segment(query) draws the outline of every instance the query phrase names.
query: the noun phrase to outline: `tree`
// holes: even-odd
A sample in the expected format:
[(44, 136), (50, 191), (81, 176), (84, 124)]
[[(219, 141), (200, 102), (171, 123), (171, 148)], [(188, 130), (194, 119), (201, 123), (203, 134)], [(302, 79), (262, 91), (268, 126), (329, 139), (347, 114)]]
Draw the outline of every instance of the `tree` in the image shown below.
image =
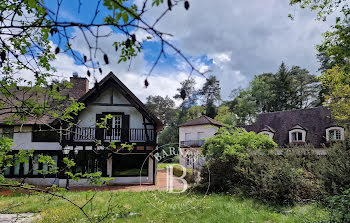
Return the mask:
[(231, 112), (229, 107), (227, 106), (220, 106), (218, 110), (218, 113), (215, 117), (215, 121), (216, 120), (224, 124), (231, 126), (235, 125), (237, 122), (237, 121), (234, 114)]
[(206, 108), (206, 115), (212, 118), (214, 118), (216, 114), (216, 108), (215, 104), (221, 100), (221, 90), (219, 81), (217, 80), (215, 76), (210, 76), (206, 81), (204, 84), (203, 88), (199, 91), (199, 95), (201, 95)]
[(322, 84), (325, 88), (329, 89), (329, 93), (325, 97), (325, 105), (331, 108), (332, 113), (334, 118), (339, 121), (348, 121), (350, 117), (350, 75), (346, 72), (344, 67), (334, 66), (333, 68), (322, 74), (321, 78)]
[(322, 101), (327, 106), (331, 107), (335, 118), (339, 120), (349, 120), (350, 118), (349, 114), (346, 109), (347, 109), (349, 93), (348, 90), (349, 79), (345, 76), (349, 75), (350, 69), (350, 41), (349, 37), (350, 33), (350, 6), (347, 0), (325, 0), (319, 1), (297, 0), (291, 0), (290, 4), (299, 4), (302, 9), (308, 7), (312, 10), (318, 12), (317, 19), (325, 21), (328, 17), (328, 16), (336, 12), (337, 16), (331, 30), (323, 34), (324, 40), (322, 44), (317, 46), (318, 52), (318, 58), (321, 63), (321, 68), (319, 69), (323, 72), (321, 79), (323, 88), (321, 92), (322, 96)]
[(250, 124), (254, 122), (259, 111), (255, 99), (252, 95), (251, 91), (249, 89), (244, 91), (243, 91), (239, 94), (240, 95), (230, 102), (230, 108), (232, 112), (236, 117), (236, 121), (238, 125), (245, 125)]
[(237, 116), (238, 123), (242, 124), (246, 124), (254, 121), (257, 113), (262, 112), (270, 112), (304, 108), (316, 106), (320, 105), (320, 86), (319, 82), (315, 76), (310, 74), (308, 71), (297, 66), (294, 66), (289, 70), (284, 63), (282, 63), (277, 73), (265, 73), (254, 77), (246, 90), (240, 91), (230, 104), (231, 111), (235, 113)]
[(147, 100), (146, 105), (153, 113), (154, 114), (162, 121), (164, 125), (167, 125), (169, 120), (175, 115), (175, 103), (172, 99), (167, 96), (165, 98), (160, 96), (148, 96), (146, 100)]
[(198, 118), (204, 114), (205, 114), (205, 108), (203, 106), (197, 105), (192, 105), (194, 106), (190, 106), (187, 113), (187, 118), (188, 120), (192, 120)]
[(196, 83), (194, 79), (192, 78), (190, 78), (180, 83), (181, 87), (179, 88), (177, 88), (178, 93), (176, 95), (175, 93), (174, 99), (178, 99), (177, 100), (181, 99), (182, 101), (180, 108), (181, 107), (188, 107), (192, 105), (195, 105), (197, 101), (197, 93), (195, 89), (195, 85)]
[[(67, 129), (57, 129), (53, 126), (45, 126), (54, 131), (70, 131), (69, 128), (75, 125), (74, 116), (86, 106), (63, 94), (62, 87), (67, 85), (50, 80), (57, 75), (52, 63), (58, 54), (67, 53), (73, 58), (75, 63), (84, 66), (88, 77), (101, 75), (110, 71), (103, 71), (100, 65), (104, 64), (129, 62), (141, 52), (142, 46), (136, 35), (138, 30), (147, 33), (147, 39), (154, 39), (160, 46), (157, 58), (147, 74), (150, 75), (162, 56), (166, 56), (164, 48), (172, 50), (191, 67), (191, 72), (202, 73), (195, 67), (189, 61), (173, 43), (167, 40), (168, 34), (157, 29), (156, 23), (177, 6), (183, 2), (170, 0), (155, 0), (150, 4), (145, 0), (139, 5), (126, 0), (97, 0), (94, 5), (90, 2), (93, 13), (86, 13), (86, 18), (82, 21), (73, 17), (68, 18), (62, 9), (65, 0), (56, 1), (40, 0), (10, 0), (0, 2), (0, 71), (1, 75), (0, 84), (0, 115), (11, 114), (7, 121), (9, 125), (15, 121), (24, 123), (28, 117), (39, 120), (43, 116), (55, 119), (60, 123), (67, 123)], [(93, 200), (95, 194), (84, 204), (80, 205), (54, 192), (52, 188), (42, 189), (28, 186), (23, 183), (4, 182), (4, 169), (15, 165), (18, 161), (22, 162), (26, 156), (32, 156), (30, 152), (19, 150), (18, 155), (11, 154), (12, 140), (2, 136), (0, 140), (0, 153), (2, 158), (0, 162), (0, 182), (2, 187), (16, 188), (48, 194), (64, 199), (80, 209), (90, 222), (101, 218), (87, 215), (84, 207)], [(60, 170), (51, 167), (49, 174), (58, 174), (62, 171), (73, 179), (86, 178), (90, 182), (101, 184), (109, 181), (103, 178), (100, 172), (82, 175), (79, 173), (73, 174), (71, 170), (75, 164), (74, 159), (64, 158), (65, 167)], [(145, 13), (151, 7), (156, 7), (161, 4), (167, 4), (166, 8), (159, 15), (155, 23), (149, 24), (145, 19)], [(106, 38), (110, 38), (114, 31), (122, 36), (110, 46), (116, 51), (116, 55), (110, 55), (102, 48), (100, 43)], [(84, 41), (79, 43), (88, 45), (83, 53), (77, 52), (74, 48), (72, 43), (77, 33), (81, 34)], [(53, 167), (55, 163), (50, 156), (40, 156), (39, 163)], [(86, 1), (77, 1), (78, 9), (77, 13), (70, 10), (69, 14), (79, 13), (82, 4), (86, 4)], [(108, 201), (108, 214), (100, 219), (107, 219), (111, 216), (110, 201)], [(107, 149), (118, 151), (115, 144), (111, 142)], [(189, 10), (189, 1), (184, 1), (184, 9)], [(145, 88), (149, 86), (147, 77), (144, 81)], [(95, 140), (97, 148), (99, 141)], [(112, 31), (106, 33), (106, 29)], [(19, 98), (18, 94), (24, 96)], [(25, 71), (27, 75), (22, 75)]]

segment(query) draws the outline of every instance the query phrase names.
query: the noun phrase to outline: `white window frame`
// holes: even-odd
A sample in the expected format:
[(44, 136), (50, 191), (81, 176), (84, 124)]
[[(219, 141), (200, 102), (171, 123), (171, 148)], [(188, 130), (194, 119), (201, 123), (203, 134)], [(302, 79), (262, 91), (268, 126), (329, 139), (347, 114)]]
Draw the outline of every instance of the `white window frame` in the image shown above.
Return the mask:
[(262, 134), (267, 135), (271, 138), (269, 139), (273, 139), (274, 135), (274, 133), (272, 132), (266, 131), (262, 131), (257, 134)]
[[(327, 141), (331, 141), (329, 140), (335, 141), (340, 140), (344, 140), (344, 128), (340, 127), (330, 127), (326, 129), (326, 137)], [(341, 138), (339, 139), (330, 139), (330, 131), (332, 131), (333, 130), (339, 130), (341, 134)]]
[[(302, 129), (292, 129), (294, 130), (290, 130), (289, 133), (289, 143), (293, 143), (306, 142), (306, 131)], [(293, 138), (293, 133), (302, 133), (302, 140), (300, 140), (294, 141)]]

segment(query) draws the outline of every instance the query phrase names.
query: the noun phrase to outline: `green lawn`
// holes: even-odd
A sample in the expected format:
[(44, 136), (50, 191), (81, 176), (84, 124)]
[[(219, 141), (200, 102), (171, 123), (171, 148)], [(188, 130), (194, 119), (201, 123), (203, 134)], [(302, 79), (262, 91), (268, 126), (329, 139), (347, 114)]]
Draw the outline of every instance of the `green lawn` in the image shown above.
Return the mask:
[[(185, 203), (190, 196), (169, 194), (162, 192), (110, 192), (104, 191), (98, 193), (92, 203), (88, 205), (84, 208), (89, 214), (96, 217), (105, 213), (110, 196), (113, 195), (111, 204), (120, 206), (117, 210), (123, 209), (127, 212), (138, 213), (138, 215), (115, 220), (111, 219), (106, 222), (212, 222), (235, 222), (239, 223), (246, 222), (299, 222), (307, 222), (310, 220), (319, 220), (328, 214), (315, 204), (291, 207), (277, 207), (265, 205), (250, 199), (241, 199), (237, 196), (219, 195), (210, 195), (200, 200), (199, 204), (194, 204), (195, 209), (184, 213), (168, 213), (162, 209), (173, 203), (175, 198), (177, 203)], [(74, 206), (59, 198), (51, 198), (50, 200), (48, 196), (30, 195), (32, 196), (18, 194), (14, 196), (0, 196), (0, 209), (2, 213), (41, 212), (41, 218), (36, 222), (87, 222), (81, 212)], [(81, 205), (93, 195), (91, 190), (86, 192), (72, 192), (66, 193), (66, 196)], [(159, 198), (158, 202), (163, 204), (158, 206), (162, 211), (150, 205), (149, 202), (153, 200), (155, 195)], [(9, 209), (12, 206), (16, 207)]]
[(165, 169), (167, 165), (171, 164), (175, 165), (176, 164), (180, 164), (178, 163), (158, 163), (157, 168), (163, 169), (164, 167)]

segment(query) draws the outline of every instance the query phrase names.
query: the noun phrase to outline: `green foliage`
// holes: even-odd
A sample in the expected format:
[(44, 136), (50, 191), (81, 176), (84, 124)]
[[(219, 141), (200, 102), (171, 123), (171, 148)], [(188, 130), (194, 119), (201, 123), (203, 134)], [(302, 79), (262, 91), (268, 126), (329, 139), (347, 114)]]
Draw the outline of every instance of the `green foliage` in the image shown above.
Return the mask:
[(208, 138), (203, 146), (202, 154), (208, 159), (224, 159), (230, 157), (247, 157), (249, 150), (262, 151), (266, 151), (277, 148), (277, 144), (267, 136), (262, 134), (257, 134), (253, 132), (247, 132), (243, 130), (238, 128), (234, 129), (226, 128), (220, 128), (215, 136)]
[(328, 70), (319, 77), (322, 83), (323, 88), (328, 89), (328, 92), (324, 96), (326, 102), (325, 105), (331, 108), (333, 118), (339, 121), (346, 121), (350, 119), (350, 101), (349, 97), (350, 93), (350, 77), (349, 73), (345, 71), (345, 68), (337, 66), (332, 67), (334, 68)]
[(215, 116), (215, 120), (216, 120), (222, 123), (227, 125), (232, 126), (236, 124), (236, 120), (235, 115), (231, 112), (229, 107), (227, 106), (220, 106), (218, 110), (218, 114)]
[(281, 204), (290, 204), (318, 199), (323, 193), (321, 181), (317, 177), (312, 171), (319, 157), (310, 151), (294, 150), (285, 150), (281, 156), (274, 153), (262, 153), (250, 152), (246, 157), (230, 157), (226, 159), (218, 159), (208, 162), (208, 168), (203, 168), (202, 179), (207, 179), (210, 174), (210, 184), (211, 190), (219, 192), (242, 193), (247, 196), (250, 196), (266, 202)]
[[(238, 223), (249, 222), (281, 222), (296, 223), (321, 220), (327, 216), (327, 211), (316, 204), (302, 205), (298, 205), (291, 207), (272, 206), (253, 199), (243, 198), (235, 195), (211, 194), (207, 196), (196, 194), (196, 196), (200, 202), (193, 202), (193, 197), (186, 193), (182, 194), (170, 194), (162, 191), (136, 192), (110, 191), (99, 191), (96, 196), (95, 199), (84, 208), (90, 216), (101, 218), (105, 216), (107, 211), (106, 203), (111, 199), (111, 204), (110, 216), (102, 222), (144, 223), (145, 219), (152, 222), (230, 222)], [(46, 223), (50, 223), (59, 221), (60, 223), (83, 222), (88, 222), (85, 216), (76, 208), (63, 199), (53, 198), (50, 195), (36, 194), (29, 196), (26, 194), (18, 194), (14, 196), (0, 196), (0, 208), (5, 213), (40, 213), (40, 217), (36, 222)], [(80, 192), (65, 192), (65, 197), (82, 205), (90, 199), (96, 191), (82, 191)], [(180, 214), (169, 214), (169, 212), (158, 210), (164, 207), (176, 207), (180, 204), (188, 204), (194, 203), (191, 211), (185, 211)], [(157, 197), (156, 208), (150, 208), (149, 203), (152, 197)], [(137, 213), (137, 215), (120, 218), (117, 216), (124, 216), (123, 213)], [(94, 217), (93, 222), (99, 222)], [(15, 208), (9, 208), (15, 205)]]
[(177, 89), (178, 93), (176, 95), (175, 93), (174, 99), (182, 100), (182, 102), (180, 106), (180, 108), (187, 107), (195, 104), (197, 100), (197, 93), (195, 89), (195, 85), (196, 83), (194, 79), (192, 78), (190, 78), (180, 83), (181, 87)]
[(243, 177), (246, 181), (245, 185), (241, 188), (249, 195), (265, 201), (282, 204), (286, 204), (302, 202), (319, 199), (323, 191), (321, 182), (313, 172), (315, 165), (319, 158), (316, 154), (309, 150), (302, 150), (295, 149), (283, 151), (283, 155), (278, 155), (274, 154), (270, 155), (257, 155), (253, 154), (239, 166), (242, 171), (243, 169)]
[(306, 69), (302, 69), (298, 66), (294, 66), (290, 69), (287, 68), (284, 63), (282, 63), (277, 73), (266, 73), (255, 76), (246, 90), (240, 91), (230, 104), (231, 111), (235, 113), (239, 124), (248, 124), (254, 121), (257, 113), (262, 112), (270, 112), (306, 108), (312, 106), (317, 106), (320, 104), (320, 100), (319, 96), (320, 86), (316, 77), (316, 76), (310, 74)]
[(165, 126), (171, 118), (175, 115), (175, 103), (172, 99), (167, 96), (164, 98), (161, 96), (148, 96), (146, 100), (147, 100), (146, 104), (145, 104), (150, 111), (155, 115), (159, 118), (158, 119), (162, 121)]
[(13, 145), (13, 140), (7, 137), (0, 137), (0, 182), (2, 182), (5, 180), (4, 175), (5, 171), (12, 166), (13, 166), (17, 163), (24, 163), (28, 162), (28, 157), (33, 156), (33, 150), (19, 150), (18, 153), (13, 154), (11, 148), (14, 144)]
[(344, 142), (338, 143), (334, 145), (329, 149), (327, 151), (327, 156), (323, 156), (318, 163), (318, 166), (315, 171), (317, 171), (319, 177), (324, 187), (327, 194), (332, 195), (340, 194), (344, 191), (350, 188), (350, 144), (349, 140), (345, 140)]
[(330, 219), (326, 222), (333, 223), (337, 223), (350, 222), (350, 189), (349, 189), (345, 191), (340, 195), (335, 196), (328, 198), (328, 207), (330, 211)]
[[(194, 181), (193, 169), (189, 168), (186, 168), (186, 175), (184, 176), (184, 180), (185, 179), (187, 183), (193, 183)], [(181, 177), (183, 175), (183, 171), (182, 167), (178, 165), (174, 165), (173, 168), (173, 174), (177, 177)]]
[(227, 156), (223, 160), (220, 155), (216, 155), (217, 158), (207, 160), (207, 166), (202, 169), (203, 188), (207, 187), (209, 182), (205, 180), (210, 178), (210, 190), (218, 192), (242, 193), (247, 196), (251, 196), (267, 202), (283, 204), (290, 204), (302, 202), (307, 202), (311, 200), (323, 200), (328, 196), (340, 195), (345, 191), (350, 189), (350, 143), (347, 139), (345, 142), (338, 143), (327, 149), (327, 155), (317, 155), (312, 148), (298, 147), (265, 153), (251, 151), (242, 156)]
[(198, 118), (204, 114), (205, 114), (205, 108), (203, 106), (197, 105), (192, 105), (194, 106), (190, 106), (187, 112), (187, 116), (188, 120), (192, 120)]
[(209, 76), (204, 84), (204, 85), (201, 90), (198, 91), (199, 95), (201, 95), (206, 108), (206, 115), (212, 118), (214, 118), (216, 114), (216, 109), (215, 104), (221, 100), (221, 89), (219, 81), (217, 80), (215, 76)]
[[(302, 8), (309, 8), (314, 11), (317, 11), (317, 18), (321, 20), (325, 21), (329, 15), (335, 13), (336, 15), (335, 23), (330, 31), (328, 31), (323, 34), (324, 40), (322, 44), (317, 46), (319, 52), (318, 57), (321, 63), (321, 67), (320, 69), (323, 73), (322, 82), (324, 91), (322, 92), (325, 98), (324, 101), (329, 102), (326, 97), (328, 97), (337, 102), (331, 101), (331, 107), (335, 109), (335, 116), (339, 117), (339, 113), (337, 110), (343, 111), (346, 106), (346, 101), (349, 93), (346, 88), (348, 84), (348, 81), (343, 74), (348, 75), (350, 71), (350, 65), (349, 61), (350, 55), (350, 40), (349, 36), (350, 30), (350, 8), (347, 0), (324, 0), (320, 1), (298, 0), (291, 0), (290, 4), (298, 4)], [(338, 89), (333, 88), (329, 90), (324, 83), (325, 81), (330, 83), (337, 84)], [(341, 104), (341, 100), (345, 100), (345, 104)], [(340, 114), (342, 119), (346, 113)], [(345, 90), (343, 94), (340, 93), (342, 89)], [(332, 80), (333, 78), (337, 79)]]

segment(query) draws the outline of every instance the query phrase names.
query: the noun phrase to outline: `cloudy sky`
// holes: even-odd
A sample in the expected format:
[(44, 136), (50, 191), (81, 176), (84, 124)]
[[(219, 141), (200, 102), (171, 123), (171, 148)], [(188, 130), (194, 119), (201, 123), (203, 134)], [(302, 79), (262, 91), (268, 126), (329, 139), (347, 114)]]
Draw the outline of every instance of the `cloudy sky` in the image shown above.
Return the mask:
[[(177, 46), (191, 61), (200, 70), (210, 70), (210, 75), (215, 75), (220, 81), (223, 99), (227, 99), (232, 89), (246, 86), (254, 75), (266, 72), (276, 72), (280, 64), (283, 60), (289, 67), (296, 65), (308, 69), (312, 74), (319, 75), (317, 71), (319, 64), (316, 58), (315, 45), (322, 41), (322, 33), (329, 29), (329, 24), (315, 20), (316, 15), (307, 10), (301, 10), (294, 6), (290, 7), (287, 0), (215, 0), (190, 0), (190, 8), (187, 12), (182, 5), (176, 7), (157, 24), (158, 29), (174, 36), (168, 39)], [(117, 54), (112, 46), (113, 42), (124, 39), (121, 33), (114, 33), (109, 37), (100, 42), (101, 46), (112, 59), (110, 65), (103, 65), (103, 75), (96, 74), (96, 78), (100, 79), (110, 71), (113, 71), (143, 102), (148, 95), (173, 96), (182, 81), (188, 78), (189, 72), (189, 66), (171, 50), (167, 50), (167, 57), (163, 58), (152, 74), (148, 79), (150, 84), (149, 88), (144, 88), (143, 82), (159, 51), (159, 41), (146, 41), (144, 32), (135, 29), (137, 39), (143, 42), (143, 52), (132, 61), (130, 68), (128, 63), (117, 63)], [(86, 68), (75, 63), (70, 55), (60, 53), (54, 63), (58, 76), (70, 76), (74, 70), (82, 76), (86, 76)], [(75, 0), (74, 5), (68, 1), (62, 8), (61, 13), (62, 19), (84, 21), (95, 8), (94, 5), (96, 1), (83, 1), (81, 13), (77, 13)], [(87, 55), (87, 47), (80, 32), (72, 31), (74, 37), (73, 48), (83, 54)], [(153, 7), (145, 14), (145, 19), (150, 23), (154, 22), (165, 6)], [(199, 89), (205, 80), (202, 76), (194, 74)], [(292, 22), (288, 17), (288, 13), (294, 14), (295, 18)], [(101, 32), (107, 33), (113, 31), (109, 28), (104, 28)], [(108, 11), (101, 10), (101, 19)], [(136, 0), (135, 4), (140, 4), (141, 0)], [(57, 44), (57, 40), (53, 39), (53, 44)], [(97, 56), (102, 60), (102, 54)]]

